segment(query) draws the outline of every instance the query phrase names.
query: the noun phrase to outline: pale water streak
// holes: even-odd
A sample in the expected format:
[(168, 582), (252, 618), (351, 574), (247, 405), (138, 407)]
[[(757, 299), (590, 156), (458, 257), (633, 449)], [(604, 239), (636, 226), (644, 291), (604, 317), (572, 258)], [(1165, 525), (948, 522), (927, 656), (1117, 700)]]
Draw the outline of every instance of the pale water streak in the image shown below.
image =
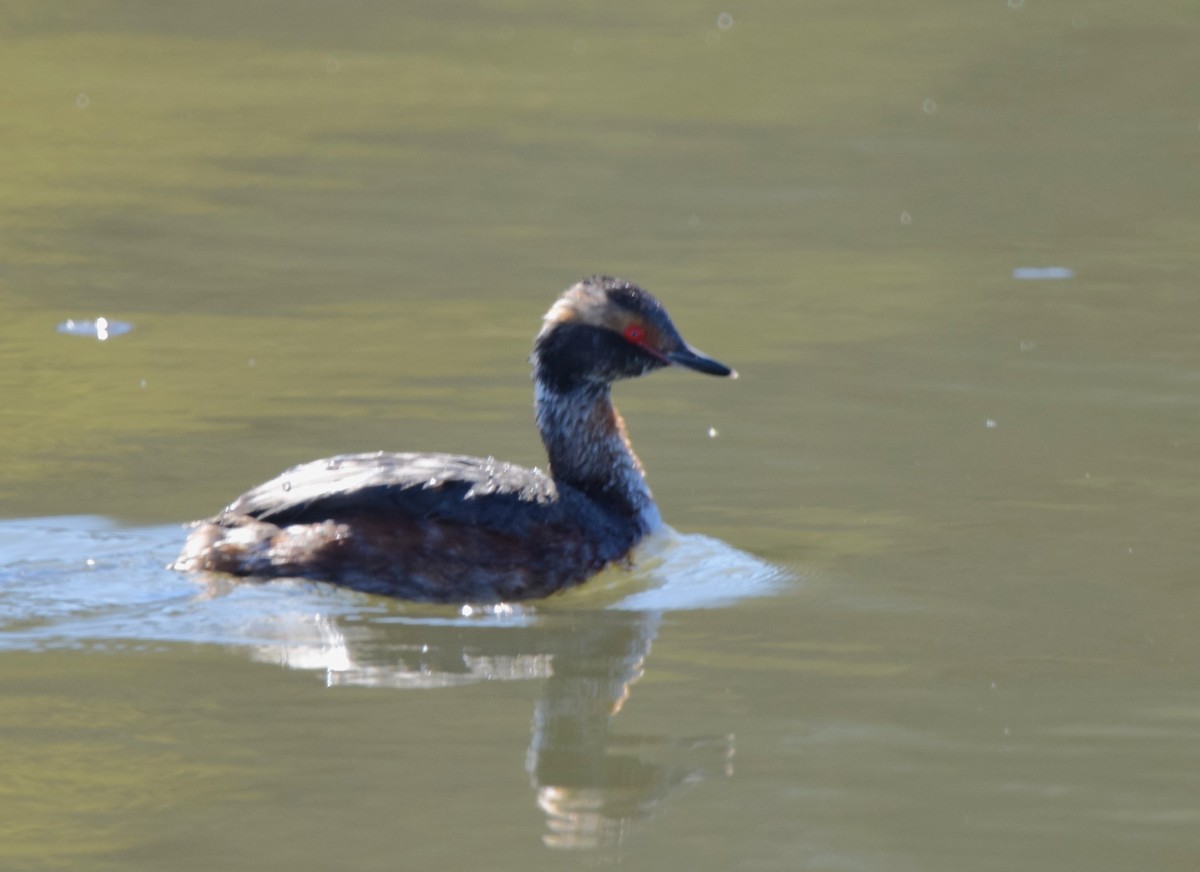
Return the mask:
[[(348, 672), (354, 662), (344, 635), (334, 626), (342, 619), (366, 620), (373, 616), (386, 623), (474, 628), (526, 627), (538, 625), (543, 604), (524, 605), (435, 607), (366, 597), (323, 584), (287, 580), (265, 583), (243, 583), (222, 576), (176, 573), (165, 568), (178, 552), (185, 531), (179, 527), (125, 528), (98, 517), (63, 517), (0, 522), (0, 649), (137, 645), (150, 642), (216, 644), (253, 648), (258, 657), (296, 667)], [(725, 606), (747, 597), (765, 596), (799, 581), (794, 575), (708, 537), (680, 534), (667, 527), (637, 548), (630, 568), (612, 568), (570, 596), (543, 601), (551, 615), (560, 599), (573, 606), (649, 613)], [(380, 684), (404, 683), (397, 678)], [(376, 683), (362, 677), (357, 683)]]

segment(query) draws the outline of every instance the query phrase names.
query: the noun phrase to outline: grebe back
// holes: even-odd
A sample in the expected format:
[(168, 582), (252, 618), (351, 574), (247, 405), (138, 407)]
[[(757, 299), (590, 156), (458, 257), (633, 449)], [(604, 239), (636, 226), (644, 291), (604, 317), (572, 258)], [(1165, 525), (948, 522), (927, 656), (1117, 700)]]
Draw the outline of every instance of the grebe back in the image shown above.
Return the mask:
[(549, 474), (485, 458), (432, 453), (383, 453), (343, 455), (298, 466), (247, 492), (213, 518), (196, 523), (173, 569), (220, 572), (241, 576), (309, 578), (408, 599), (447, 602), (492, 602), (540, 597), (579, 583), (625, 554), (662, 521), (610, 394), (613, 381), (639, 376), (671, 364), (709, 374), (736, 377), (734, 370), (688, 346), (658, 301), (636, 285), (611, 277), (592, 277), (565, 290), (546, 315), (531, 356), (537, 424), (549, 458)]

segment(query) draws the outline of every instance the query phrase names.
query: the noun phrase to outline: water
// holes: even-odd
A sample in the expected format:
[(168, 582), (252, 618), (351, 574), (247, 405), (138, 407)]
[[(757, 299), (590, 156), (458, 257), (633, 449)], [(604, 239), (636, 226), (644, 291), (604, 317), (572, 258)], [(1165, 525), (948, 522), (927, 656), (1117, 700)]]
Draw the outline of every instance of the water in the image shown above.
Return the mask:
[[(406, 5), (400, 6), (103, 3), (11, 4), (0, 27), (0, 70), (7, 85), (0, 244), (5, 461), (0, 480), (0, 867), (16, 869), (456, 869), (485, 857), (490, 868), (913, 870), (1192, 870), (1200, 860), (1200, 647), (1194, 631), (1200, 458), (1194, 264), (1200, 112), (1193, 91), (1197, 15), (1189, 4), (922, 3), (809, 6), (771, 2), (697, 10), (687, 3)], [(341, 452), (431, 449), (544, 465), (533, 427), (526, 357), (541, 314), (561, 288), (588, 272), (620, 273), (662, 297), (687, 339), (741, 372), (736, 383), (668, 371), (615, 392), (671, 531), (583, 588), (543, 602), (489, 610), (410, 605), (302, 583), (237, 585), (165, 571), (193, 520), (292, 464)], [(134, 328), (99, 342), (55, 330), (99, 320)]]

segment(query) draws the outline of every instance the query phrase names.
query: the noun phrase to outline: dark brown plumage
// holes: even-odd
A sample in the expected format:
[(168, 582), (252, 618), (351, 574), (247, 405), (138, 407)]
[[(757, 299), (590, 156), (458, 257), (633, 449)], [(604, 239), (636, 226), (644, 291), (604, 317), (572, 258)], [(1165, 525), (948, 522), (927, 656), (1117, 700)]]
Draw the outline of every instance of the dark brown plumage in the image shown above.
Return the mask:
[(537, 422), (551, 462), (549, 475), (494, 460), (443, 454), (382, 453), (346, 455), (300, 465), (245, 493), (213, 519), (197, 522), (173, 568), (260, 577), (299, 577), (330, 581), (360, 590), (418, 600), (489, 602), (541, 597), (584, 580), (610, 562), (623, 558), (638, 540), (662, 522), (610, 395), (611, 383), (673, 364), (716, 375), (736, 376), (731, 369), (687, 346), (657, 300), (633, 284), (598, 276), (568, 288), (547, 314), (532, 355)]

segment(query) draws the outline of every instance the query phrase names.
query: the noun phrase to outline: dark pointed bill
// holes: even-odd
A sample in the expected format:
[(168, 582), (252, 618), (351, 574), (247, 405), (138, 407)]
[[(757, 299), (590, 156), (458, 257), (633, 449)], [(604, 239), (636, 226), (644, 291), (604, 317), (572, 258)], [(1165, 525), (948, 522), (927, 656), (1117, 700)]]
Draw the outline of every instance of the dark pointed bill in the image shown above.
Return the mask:
[(686, 367), (702, 373), (719, 376), (737, 377), (736, 371), (729, 367), (689, 346), (685, 346), (681, 349), (667, 352), (664, 356), (670, 363)]

